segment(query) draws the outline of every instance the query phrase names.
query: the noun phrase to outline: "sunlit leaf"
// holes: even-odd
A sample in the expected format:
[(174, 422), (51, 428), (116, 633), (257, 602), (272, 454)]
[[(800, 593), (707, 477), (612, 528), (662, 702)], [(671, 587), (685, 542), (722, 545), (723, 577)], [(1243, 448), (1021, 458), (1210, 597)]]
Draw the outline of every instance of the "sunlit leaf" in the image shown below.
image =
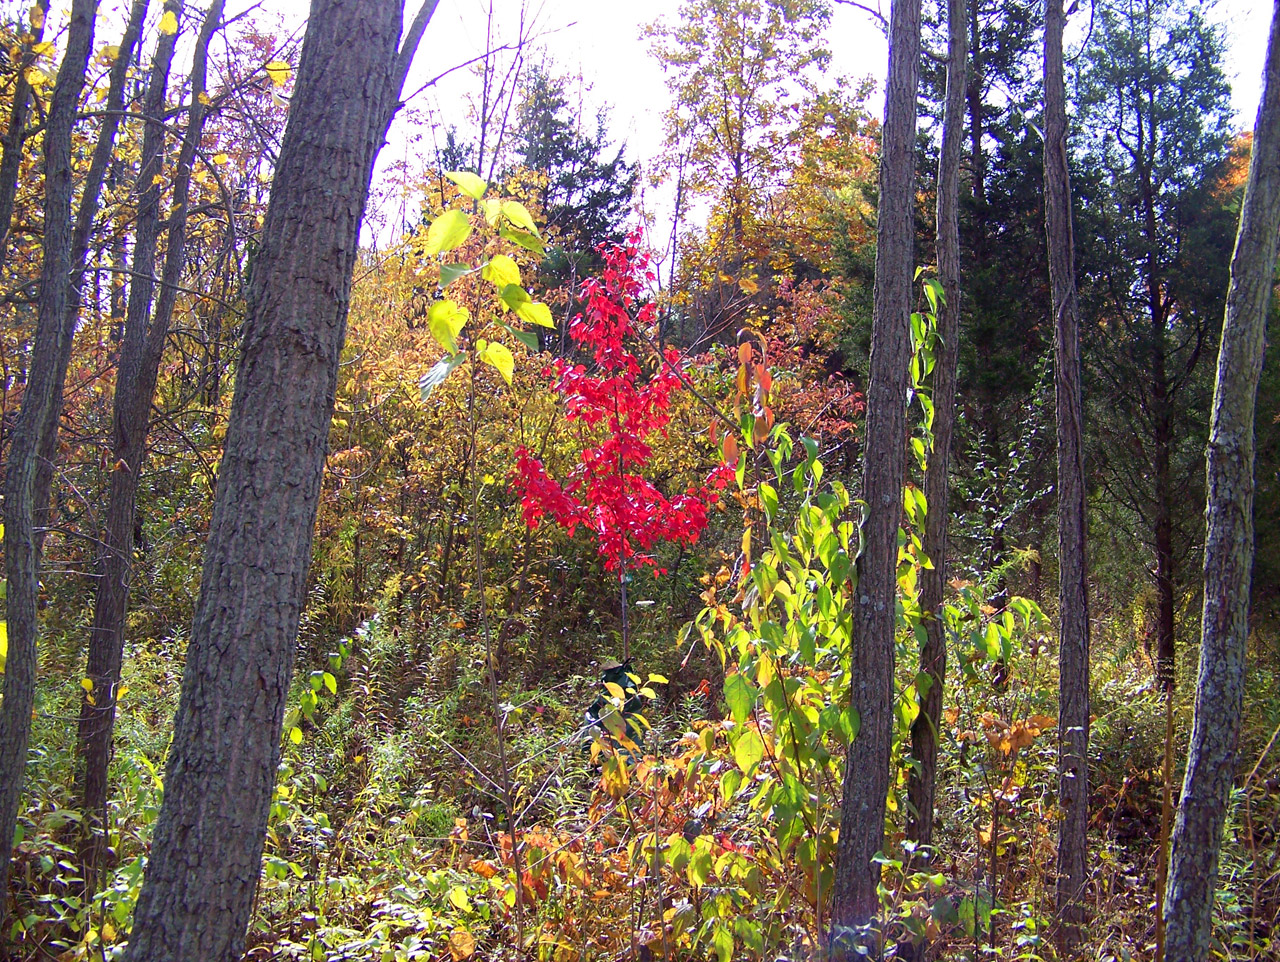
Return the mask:
[(458, 349), (456, 339), (468, 320), (468, 312), (450, 299), (433, 302), (428, 314), (428, 327), (435, 340), (450, 354), (456, 354)]
[(455, 249), (467, 240), (472, 230), (469, 218), (459, 210), (449, 210), (440, 215), (429, 227), (424, 253), (430, 256)]
[(159, 30), (163, 35), (170, 36), (176, 33), (178, 29), (178, 23), (177, 18), (173, 11), (167, 10), (162, 16), (159, 23)]
[(473, 172), (462, 171), (448, 172), (444, 175), (459, 187), (463, 194), (473, 199), (478, 200), (482, 199), (487, 189), (487, 183)]
[(724, 684), (724, 696), (732, 717), (737, 724), (744, 724), (751, 715), (757, 695), (757, 690), (741, 671), (727, 677)]
[(483, 278), (495, 285), (499, 292), (503, 291), (508, 285), (521, 285), (521, 277), (519, 267), (512, 258), (503, 254), (497, 254), (482, 269), (481, 273)]
[(264, 71), (273, 85), (278, 88), (286, 86), (290, 79), (291, 75), (291, 66), (286, 62), (278, 60), (274, 60), (264, 65)]
[(743, 731), (737, 739), (733, 747), (735, 761), (744, 774), (750, 775), (754, 769), (762, 760), (764, 756), (764, 745), (760, 735), (753, 729), (748, 729)]
[[(453, 931), (448, 940), (448, 948), (451, 958), (456, 962), (461, 962), (475, 954), (476, 941), (473, 935), (464, 928)], [(452, 892), (456, 890), (451, 891), (450, 895), (452, 900)]]
[(467, 354), (459, 353), (444, 357), (419, 379), (419, 386), (422, 399), (426, 401), (432, 391), (446, 380), (450, 373), (466, 360)]
[(511, 351), (503, 344), (496, 342), (489, 342), (479, 353), (480, 359), (496, 368), (508, 384), (512, 383), (514, 371), (514, 358)]
[(535, 223), (529, 211), (520, 203), (516, 201), (503, 201), (502, 206), (502, 213), (512, 226), (535, 236), (539, 233)]
[(439, 286), (442, 288), (446, 288), (460, 278), (471, 272), (472, 269), (467, 265), (463, 263), (441, 265)]

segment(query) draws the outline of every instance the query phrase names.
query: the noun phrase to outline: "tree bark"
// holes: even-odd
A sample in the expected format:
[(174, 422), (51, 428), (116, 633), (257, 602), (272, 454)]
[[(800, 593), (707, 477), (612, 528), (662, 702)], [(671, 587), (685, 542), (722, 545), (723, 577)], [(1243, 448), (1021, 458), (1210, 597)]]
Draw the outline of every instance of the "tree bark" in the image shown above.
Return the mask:
[[(159, 175), (163, 166), (165, 129), (160, 119), (147, 121), (138, 179), (139, 210), (135, 230), (134, 281), (130, 289), (113, 404), (111, 471), (107, 508), (99, 553), (86, 673), (94, 687), (82, 698), (78, 734), (82, 762), (81, 801), (85, 830), (84, 862), (90, 877), (104, 868), (108, 770), (125, 638), (124, 631), (132, 569), (137, 494), (157, 376), (185, 260), (187, 208), (192, 168), (208, 110), (201, 99), (205, 91), (209, 43), (221, 20), (224, 0), (214, 0), (201, 27), (193, 60), (189, 114), (173, 180), (173, 198), (167, 219), (168, 233), (159, 300), (152, 316), (157, 243), (161, 228)], [(154, 55), (146, 105), (147, 117), (158, 119), (163, 110), (169, 70), (177, 34), (163, 38)], [(168, 0), (166, 7), (181, 21), (182, 0)]]
[(1207, 495), (1201, 651), (1189, 755), (1173, 837), (1164, 911), (1167, 962), (1198, 962), (1209, 957), (1213, 899), (1222, 831), (1232, 783), (1243, 701), (1253, 547), (1254, 435), (1256, 392), (1264, 355), (1266, 325), (1280, 234), (1280, 0), (1275, 0), (1262, 97), (1256, 121), (1252, 155), (1231, 271), (1218, 364), (1207, 457)]
[[(279, 741), (305, 587), (360, 228), (374, 161), (395, 108), (408, 57), (397, 49), (404, 14), (401, 0), (314, 0), (257, 261), (249, 284), (243, 345), (166, 776), (165, 791), (127, 956), (132, 961), (232, 962), (241, 955), (257, 882), (279, 754)], [(422, 35), (415, 20), (409, 37)]]
[(866, 544), (858, 559), (851, 666), (851, 710), (858, 733), (850, 746), (844, 783), (833, 896), (831, 942), (836, 957), (852, 956), (860, 946), (879, 953), (879, 935), (869, 929), (879, 912), (877, 889), (881, 867), (872, 860), (882, 847), (891, 755), (896, 591), (897, 536), (900, 524), (907, 435), (906, 412), (911, 348), (910, 329), (913, 277), (914, 204), (914, 159), (920, 43), (920, 0), (893, 0), (891, 11), (885, 118), (882, 135), (872, 337), (864, 462), (863, 496), (866, 506), (861, 531)]
[(1058, 468), (1059, 572), (1059, 805), (1061, 810), (1057, 859), (1057, 903), (1065, 946), (1074, 942), (1087, 875), (1089, 692), (1089, 619), (1086, 576), (1086, 500), (1083, 451), (1081, 369), (1071, 201), (1066, 142), (1067, 129), (1063, 69), (1062, 37), (1065, 19), (1061, 0), (1047, 0), (1044, 51), (1045, 119), (1045, 193), (1047, 244), (1055, 327), (1055, 373)]
[(959, 174), (964, 125), (968, 47), (966, 0), (948, 0), (949, 39), (945, 106), (938, 172), (936, 224), (938, 271), (944, 295), (936, 320), (939, 345), (934, 374), (934, 409), (933, 446), (924, 481), (927, 510), (923, 547), (934, 568), (921, 572), (921, 606), (926, 615), (926, 641), (921, 653), (921, 669), (931, 680), (921, 698), (920, 711), (911, 729), (911, 753), (918, 765), (909, 771), (907, 837), (922, 845), (932, 845), (938, 739), (947, 664), (945, 629), (941, 619), (946, 571), (949, 472), (954, 420), (960, 317), (959, 227), (958, 222)]
[[(37, 462), (50, 412), (60, 392), (66, 365), (59, 367), (64, 343), (71, 339), (74, 327), (65, 322), (78, 300), (78, 289), (69, 282), (73, 267), (74, 237), (71, 215), (73, 197), (72, 134), (94, 37), (97, 0), (75, 0), (72, 6), (65, 53), (54, 88), (44, 137), (45, 225), (37, 320), (28, 375), (6, 465), (4, 493), (8, 652), (0, 717), (0, 892), (7, 892), (8, 871), (25, 768), (35, 690), (39, 550), (35, 528)], [(6, 931), (4, 906), (0, 904), (0, 931)]]

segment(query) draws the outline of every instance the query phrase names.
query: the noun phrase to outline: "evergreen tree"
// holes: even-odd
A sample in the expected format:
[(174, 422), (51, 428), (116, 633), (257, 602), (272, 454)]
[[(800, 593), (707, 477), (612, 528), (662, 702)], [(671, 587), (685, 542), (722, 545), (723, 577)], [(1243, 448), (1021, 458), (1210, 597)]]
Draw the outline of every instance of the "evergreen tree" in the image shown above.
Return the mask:
[(1199, 509), (1210, 383), (1207, 359), (1220, 327), (1232, 233), (1231, 218), (1216, 189), (1229, 148), (1230, 89), (1223, 71), (1223, 36), (1198, 3), (1114, 0), (1100, 6), (1075, 84), (1084, 200), (1080, 209), (1086, 363), (1092, 375), (1094, 449), (1091, 456), (1105, 488), (1109, 515), (1128, 536), (1123, 542), (1143, 544), (1154, 583), (1154, 640), (1161, 683), (1173, 684), (1176, 595), (1185, 588), (1203, 528)]

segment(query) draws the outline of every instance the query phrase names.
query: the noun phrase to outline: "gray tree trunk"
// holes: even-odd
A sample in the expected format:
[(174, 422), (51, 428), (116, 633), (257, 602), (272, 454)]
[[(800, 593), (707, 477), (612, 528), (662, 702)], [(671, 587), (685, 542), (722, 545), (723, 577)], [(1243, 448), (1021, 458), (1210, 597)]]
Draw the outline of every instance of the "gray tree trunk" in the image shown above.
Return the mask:
[(1081, 366), (1070, 185), (1067, 160), (1065, 92), (1063, 74), (1062, 36), (1065, 19), (1061, 0), (1047, 0), (1044, 49), (1045, 119), (1045, 191), (1047, 244), (1055, 326), (1055, 374), (1058, 465), (1059, 576), (1059, 804), (1061, 809), (1057, 861), (1057, 902), (1065, 945), (1072, 944), (1080, 917), (1087, 870), (1089, 694), (1089, 620), (1086, 575), (1086, 499), (1082, 437)]
[(1275, 0), (1262, 96), (1256, 122), (1251, 162), (1231, 270), (1212, 412), (1207, 458), (1207, 495), (1201, 651), (1189, 755), (1171, 846), (1170, 869), (1164, 908), (1167, 962), (1199, 962), (1209, 957), (1212, 911), (1222, 830), (1233, 778), (1243, 700), (1253, 548), (1254, 434), (1256, 392), (1264, 355), (1266, 325), (1280, 235), (1280, 0)]
[[(44, 138), (45, 225), (36, 332), (32, 341), (30, 367), (5, 469), (4, 494), (8, 650), (3, 701), (0, 705), (0, 892), (7, 892), (9, 864), (24, 776), (35, 690), (39, 550), (35, 526), (37, 508), (37, 463), (51, 409), (60, 395), (66, 364), (58, 365), (75, 328), (66, 321), (78, 301), (78, 289), (69, 282), (73, 269), (74, 237), (71, 214), (73, 198), (72, 133), (92, 47), (97, 3), (93, 0), (75, 0), (72, 7), (66, 47), (49, 109)], [(0, 906), (0, 931), (8, 930), (3, 920), (5, 899)]]
[(963, 143), (968, 51), (968, 19), (965, 0), (948, 0), (949, 39), (945, 104), (937, 187), (936, 236), (938, 271), (945, 299), (937, 314), (938, 345), (933, 384), (934, 419), (933, 448), (926, 470), (924, 489), (928, 508), (923, 542), (924, 552), (934, 565), (921, 573), (921, 608), (929, 614), (925, 625), (927, 640), (921, 652), (921, 669), (931, 679), (911, 731), (911, 755), (919, 765), (909, 770), (907, 836), (919, 844), (930, 845), (933, 837), (937, 754), (947, 662), (945, 630), (941, 619), (946, 573), (949, 472), (954, 420), (961, 302), (958, 217), (959, 171)]
[[(113, 403), (111, 473), (107, 507), (99, 552), (86, 675), (94, 685), (82, 700), (78, 730), (81, 759), (81, 804), (85, 819), (84, 863), (91, 872), (101, 871), (106, 831), (104, 812), (108, 795), (107, 776), (125, 638), (124, 631), (132, 569), (136, 503), (155, 384), (185, 260), (187, 211), (192, 167), (208, 110), (200, 99), (205, 91), (209, 43), (221, 20), (225, 0), (213, 0), (198, 37), (190, 79), (191, 93), (188, 119), (173, 178), (173, 198), (166, 221), (168, 233), (159, 300), (152, 315), (157, 242), (161, 231), (160, 188), (156, 182), (164, 157), (164, 124), (158, 119), (147, 122), (138, 179), (139, 211), (135, 228), (134, 280), (130, 290)], [(162, 39), (155, 52), (146, 105), (148, 118), (157, 118), (163, 113), (169, 69), (177, 34)], [(181, 0), (168, 0), (167, 6), (181, 21)]]
[(878, 933), (860, 933), (877, 918), (880, 866), (871, 860), (882, 849), (891, 752), (896, 598), (897, 536), (901, 521), (907, 433), (906, 412), (911, 347), (910, 320), (913, 293), (914, 167), (920, 39), (920, 0), (893, 0), (890, 16), (889, 63), (881, 154), (872, 340), (867, 407), (863, 492), (866, 508), (861, 530), (866, 545), (858, 560), (851, 670), (851, 711), (855, 714), (859, 731), (849, 750), (844, 784), (832, 908), (832, 948), (837, 957), (854, 953), (860, 943), (878, 953)]
[[(397, 52), (404, 10), (401, 0), (314, 0), (261, 242), (249, 286), (243, 346), (165, 781), (165, 791), (127, 956), (133, 962), (232, 962), (240, 957), (260, 871), (266, 825), (276, 779), (280, 737), (306, 580), (358, 240), (372, 169), (394, 110), (412, 46)], [(421, 36), (418, 17), (408, 37)]]

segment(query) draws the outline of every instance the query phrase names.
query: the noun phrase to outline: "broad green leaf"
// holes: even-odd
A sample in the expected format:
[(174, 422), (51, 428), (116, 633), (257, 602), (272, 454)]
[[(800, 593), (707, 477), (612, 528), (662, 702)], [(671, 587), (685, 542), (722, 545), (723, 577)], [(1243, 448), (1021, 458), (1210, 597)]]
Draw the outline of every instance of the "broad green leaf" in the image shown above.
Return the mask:
[(465, 195), (476, 200), (481, 200), (487, 189), (487, 183), (481, 178), (473, 173), (465, 171), (458, 171), (454, 172), (448, 172), (444, 175), (456, 184)]
[(449, 354), (456, 354), (458, 350), (456, 339), (468, 320), (468, 312), (450, 299), (433, 302), (428, 315), (428, 327), (433, 336)]
[(481, 269), (483, 279), (492, 282), (500, 293), (509, 285), (521, 285), (521, 277), (519, 268), (512, 258), (503, 254), (497, 254)]
[(536, 254), (540, 257), (545, 256), (545, 246), (541, 239), (535, 234), (525, 231), (504, 227), (499, 230), (500, 237), (509, 240), (519, 246)]
[(471, 910), (471, 901), (464, 887), (460, 886), (453, 886), (448, 893), (448, 901), (457, 909), (464, 912)]
[(512, 226), (535, 236), (539, 233), (535, 223), (529, 211), (520, 203), (516, 201), (505, 201), (502, 205), (502, 213)]
[(537, 354), (540, 349), (540, 345), (538, 337), (535, 332), (520, 330), (504, 325), (504, 328), (531, 353)]
[(301, 744), (303, 737), (302, 731), (299, 727), (295, 726), (289, 730), (289, 740), (295, 745)]
[(514, 371), (514, 358), (511, 351), (503, 344), (496, 342), (489, 342), (479, 353), (480, 359), (496, 368), (508, 384), (512, 384)]
[(747, 729), (741, 732), (734, 745), (734, 759), (743, 773), (749, 776), (757, 765), (761, 762), (764, 756), (764, 746), (760, 734), (753, 729)]
[(323, 683), (326, 689), (332, 694), (337, 694), (337, 681), (335, 676), (329, 672), (323, 672)]
[(454, 264), (441, 265), (439, 287), (446, 288), (457, 280), (471, 272), (472, 269), (464, 263), (458, 263)]
[(432, 256), (455, 249), (467, 240), (472, 230), (469, 218), (459, 210), (449, 210), (440, 215), (430, 226), (424, 251), (427, 255)]
[(450, 373), (459, 366), (467, 359), (467, 355), (462, 352), (445, 357), (438, 362), (419, 380), (420, 393), (424, 403), (432, 391), (446, 380)]
[(552, 329), (556, 327), (549, 308), (545, 303), (531, 301), (516, 308), (517, 314), (526, 322), (534, 325)]
[(502, 209), (502, 204), (500, 200), (496, 199), (486, 199), (481, 202), (487, 224), (492, 227), (496, 225)]
[(722, 923), (717, 926), (713, 938), (713, 946), (718, 962), (732, 962), (734, 943), (732, 934), (728, 927)]
[(757, 692), (755, 686), (740, 671), (725, 679), (724, 688), (725, 699), (733, 719), (739, 725), (744, 724), (750, 716), (755, 703)]
[(500, 297), (506, 309), (518, 311), (521, 306), (532, 303), (530, 295), (518, 284), (509, 284), (500, 291)]

